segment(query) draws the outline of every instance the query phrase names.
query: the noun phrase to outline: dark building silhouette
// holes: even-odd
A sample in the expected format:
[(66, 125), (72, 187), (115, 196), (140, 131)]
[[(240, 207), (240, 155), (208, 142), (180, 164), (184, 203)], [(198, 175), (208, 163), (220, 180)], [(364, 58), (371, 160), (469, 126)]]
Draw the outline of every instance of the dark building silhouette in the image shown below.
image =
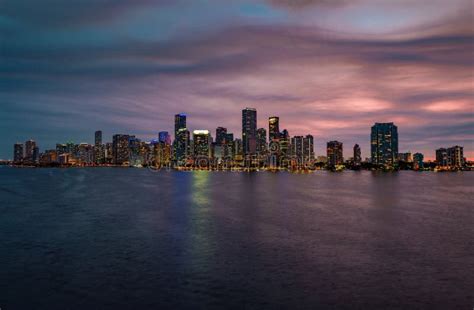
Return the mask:
[(398, 156), (398, 133), (397, 126), (394, 125), (394, 123), (375, 123), (371, 129), (371, 160), (373, 164), (386, 166), (388, 167), (392, 167), (396, 164)]
[(357, 144), (355, 144), (353, 148), (353, 162), (355, 166), (360, 166), (361, 164), (361, 149), (359, 145)]
[(252, 108), (247, 108), (242, 111), (242, 134), (243, 150), (245, 155), (250, 154), (256, 154), (256, 145), (257, 123), (257, 113), (256, 109)]
[(20, 163), (23, 161), (24, 155), (24, 145), (21, 143), (18, 143), (14, 144), (14, 154), (13, 159), (14, 163)]
[(327, 142), (327, 162), (328, 166), (333, 167), (337, 165), (342, 165), (343, 163), (343, 143), (338, 141), (331, 141)]

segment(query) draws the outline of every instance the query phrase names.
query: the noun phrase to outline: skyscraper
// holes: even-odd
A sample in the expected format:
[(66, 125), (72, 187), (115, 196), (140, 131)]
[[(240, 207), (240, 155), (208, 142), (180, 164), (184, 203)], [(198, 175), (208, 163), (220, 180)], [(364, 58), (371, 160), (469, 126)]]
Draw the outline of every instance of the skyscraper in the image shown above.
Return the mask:
[(121, 165), (129, 161), (129, 141), (131, 137), (132, 136), (121, 134), (117, 134), (113, 136), (113, 145), (112, 149), (113, 157), (113, 163), (117, 165)]
[(290, 137), (289, 133), (285, 128), (280, 134), (279, 143), (280, 151), (281, 155), (283, 155), (285, 156), (290, 154)]
[(371, 159), (373, 164), (386, 166), (389, 167), (393, 167), (397, 161), (398, 151), (398, 133), (397, 126), (394, 125), (394, 123), (375, 123), (371, 130)]
[(22, 143), (17, 143), (15, 144), (14, 145), (14, 154), (13, 159), (14, 157), (14, 163), (20, 163), (23, 161), (24, 153), (24, 148)]
[(257, 141), (256, 150), (258, 154), (263, 154), (265, 153), (267, 149), (266, 130), (263, 128), (259, 128), (257, 131)]
[(355, 144), (353, 148), (353, 161), (355, 166), (360, 166), (361, 164), (361, 150), (359, 145), (357, 144)]
[(278, 140), (280, 137), (279, 122), (279, 117), (275, 116), (271, 116), (273, 117), (269, 117), (269, 138), (270, 142), (276, 140)]
[(24, 160), (30, 162), (34, 162), (35, 160), (35, 154), (36, 142), (33, 140), (29, 140), (25, 142), (25, 151)]
[(210, 155), (210, 139), (211, 141), (210, 135), (208, 130), (194, 130), (193, 133), (193, 152), (195, 157), (209, 157)]
[(314, 139), (312, 135), (306, 135), (303, 141), (303, 146), (304, 156), (305, 160), (314, 160)]
[(436, 150), (436, 162), (438, 166), (442, 166), (444, 167), (448, 166), (448, 156), (447, 149), (445, 148), (440, 148)]
[(221, 145), (225, 143), (227, 136), (227, 128), (221, 127), (217, 127), (216, 130), (216, 143), (217, 145)]
[(180, 129), (186, 129), (186, 114), (182, 113), (175, 115), (175, 132), (174, 130), (175, 140), (177, 136)]
[(331, 141), (327, 142), (327, 160), (328, 166), (333, 167), (337, 165), (342, 165), (343, 163), (343, 143), (338, 141)]
[(180, 128), (175, 139), (174, 149), (175, 159), (179, 166), (185, 164), (187, 158), (189, 154), (190, 148), (190, 132), (185, 128)]
[(244, 154), (256, 154), (256, 142), (257, 120), (257, 113), (256, 109), (252, 108), (247, 108), (242, 111), (242, 132), (243, 150)]
[(464, 166), (464, 164), (463, 147), (461, 146), (456, 145), (447, 149), (448, 165), (449, 166), (451, 167), (460, 168)]
[(102, 131), (98, 130), (99, 131), (95, 131), (95, 144), (94, 144), (95, 146), (102, 145)]
[(104, 148), (102, 142), (102, 130), (101, 132), (100, 130), (95, 132), (94, 154), (94, 162), (97, 164), (103, 164), (105, 161), (105, 153)]

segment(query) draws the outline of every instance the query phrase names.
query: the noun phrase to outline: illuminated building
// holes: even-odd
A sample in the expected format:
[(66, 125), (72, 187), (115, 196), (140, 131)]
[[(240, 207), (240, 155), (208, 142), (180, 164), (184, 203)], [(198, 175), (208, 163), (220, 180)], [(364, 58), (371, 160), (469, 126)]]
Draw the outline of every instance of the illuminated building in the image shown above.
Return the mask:
[(243, 154), (243, 143), (241, 139), (235, 139), (234, 142), (234, 148), (233, 153), (235, 161), (236, 160), (242, 160)]
[(440, 166), (444, 167), (448, 166), (448, 156), (447, 149), (445, 148), (440, 148), (436, 150), (436, 162), (438, 166)]
[(175, 115), (175, 132), (174, 130), (175, 138), (175, 140), (180, 130), (188, 128), (186, 126), (186, 114), (182, 113)]
[(217, 145), (221, 145), (225, 143), (227, 139), (227, 128), (221, 127), (217, 127), (216, 130), (216, 143)]
[(63, 153), (68, 153), (68, 149), (67, 144), (58, 144), (60, 143), (56, 144), (56, 151), (58, 155), (65, 154)]
[(353, 161), (355, 166), (360, 166), (361, 164), (361, 149), (359, 145), (357, 144), (355, 144), (353, 148)]
[(161, 131), (160, 133), (159, 131), (158, 139), (160, 143), (171, 144), (171, 138), (168, 132), (166, 131)]
[(194, 130), (193, 133), (193, 152), (195, 157), (209, 157), (210, 155), (210, 135), (208, 130)]
[(399, 161), (403, 161), (404, 162), (409, 163), (413, 162), (413, 160), (411, 152), (408, 152), (404, 153), (398, 153), (397, 157)]
[(129, 135), (121, 134), (117, 134), (113, 136), (113, 140), (112, 153), (113, 163), (116, 165), (121, 165), (129, 161), (129, 141), (130, 137)]
[(36, 143), (34, 140), (29, 140), (25, 142), (25, 151), (24, 160), (28, 162), (35, 162), (38, 154), (37, 155), (38, 152), (34, 150), (37, 148)]
[(423, 162), (424, 158), (423, 154), (419, 153), (415, 153), (413, 156), (413, 169), (415, 170), (419, 170), (424, 168), (424, 164)]
[(186, 160), (189, 155), (190, 147), (190, 132), (185, 128), (180, 128), (177, 133), (175, 140), (174, 151), (175, 159), (178, 165), (182, 165), (185, 164)]
[(243, 151), (245, 155), (250, 154), (256, 154), (256, 142), (257, 120), (257, 113), (256, 109), (252, 108), (247, 108), (242, 111), (242, 133)]
[(257, 130), (256, 145), (256, 150), (258, 154), (264, 154), (267, 150), (266, 131), (264, 128), (260, 128)]
[(302, 164), (314, 159), (314, 153), (313, 136), (309, 135), (305, 136), (294, 136), (291, 140), (291, 155), (297, 158), (298, 162)]
[(18, 143), (14, 144), (14, 154), (13, 159), (14, 163), (20, 163), (23, 161), (24, 153), (24, 147), (22, 143)]
[(46, 150), (40, 157), (40, 164), (48, 164), (57, 163), (58, 161), (58, 156), (56, 150)]
[(288, 132), (285, 128), (280, 134), (279, 143), (279, 149), (281, 154), (284, 155), (290, 155), (290, 137)]
[(269, 138), (270, 142), (275, 140), (279, 140), (280, 136), (279, 125), (279, 117), (273, 116), (271, 117), (269, 117)]
[(398, 132), (397, 127), (392, 123), (375, 123), (371, 130), (371, 161), (373, 164), (386, 166), (393, 167), (396, 163), (397, 158), (398, 154)]
[(460, 168), (464, 166), (463, 147), (461, 146), (457, 146), (457, 145), (447, 149), (448, 165), (448, 166), (456, 168)]
[(303, 155), (306, 160), (314, 160), (314, 137), (311, 135), (306, 135), (303, 140)]
[(343, 143), (338, 141), (331, 141), (327, 142), (327, 162), (328, 166), (333, 167), (337, 165), (342, 165), (343, 163)]
[(94, 154), (92, 145), (85, 143), (80, 143), (78, 146), (78, 150), (76, 158), (80, 164), (90, 164), (93, 162)]
[(102, 131), (97, 131), (95, 132), (94, 151), (94, 162), (97, 164), (103, 164), (105, 160), (104, 151), (104, 147), (102, 143)]

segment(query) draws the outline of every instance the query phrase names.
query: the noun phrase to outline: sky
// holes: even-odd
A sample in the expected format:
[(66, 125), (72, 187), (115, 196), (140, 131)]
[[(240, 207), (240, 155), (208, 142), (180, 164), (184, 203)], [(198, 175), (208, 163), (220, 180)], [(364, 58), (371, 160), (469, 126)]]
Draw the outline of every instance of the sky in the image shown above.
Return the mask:
[(422, 152), (427, 159), (432, 159), (436, 148), (463, 145), (466, 158), (474, 160), (474, 26), (473, 5), (470, 0), (221, 0), (93, 0), (74, 1), (52, 0), (2, 0), (0, 4), (0, 159), (13, 158), (13, 144), (32, 138), (37, 141), (41, 150), (53, 148), (57, 142), (93, 142), (94, 130), (104, 130), (104, 141), (110, 141), (114, 133), (130, 133), (146, 140), (156, 138), (159, 131), (173, 131), (173, 115), (182, 112), (188, 114), (188, 128), (214, 130), (219, 126), (226, 127), (239, 138), (241, 134), (241, 110), (247, 106), (258, 110), (258, 127), (268, 128), (268, 116), (280, 116), (280, 130), (286, 128), (291, 135), (314, 135), (316, 155), (324, 155), (327, 141), (338, 140), (344, 143), (344, 155), (350, 158), (354, 143), (361, 145), (363, 157), (369, 156), (370, 127), (376, 122), (394, 122), (398, 127), (400, 152)]

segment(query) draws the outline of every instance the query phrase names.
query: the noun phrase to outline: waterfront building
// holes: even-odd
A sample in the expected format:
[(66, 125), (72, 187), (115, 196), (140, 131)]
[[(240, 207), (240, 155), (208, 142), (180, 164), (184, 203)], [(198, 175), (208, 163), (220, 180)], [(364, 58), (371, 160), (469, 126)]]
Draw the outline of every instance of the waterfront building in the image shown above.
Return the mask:
[(24, 145), (21, 143), (17, 143), (15, 144), (14, 145), (14, 154), (13, 159), (14, 163), (18, 163), (17, 164), (22, 162), (24, 157)]
[(333, 167), (338, 165), (342, 165), (344, 161), (343, 158), (343, 143), (338, 141), (330, 141), (328, 142), (327, 143), (327, 162), (328, 166)]
[(359, 145), (357, 144), (355, 144), (353, 148), (353, 162), (354, 166), (360, 166), (361, 164), (361, 149)]
[(372, 163), (378, 165), (382, 165), (388, 167), (393, 167), (396, 163), (397, 158), (398, 154), (398, 131), (397, 126), (392, 123), (375, 123), (371, 129), (371, 153)]
[(211, 143), (211, 139), (210, 134), (208, 130), (194, 130), (193, 133), (193, 153), (196, 158), (199, 157), (210, 157), (211, 153), (210, 145)]
[(269, 117), (269, 141), (279, 140), (280, 136), (279, 123), (279, 117), (275, 116), (271, 116), (273, 117)]
[(221, 127), (217, 127), (216, 130), (216, 141), (215, 141), (217, 145), (221, 145), (226, 143), (227, 137), (227, 128)]
[(95, 132), (94, 151), (94, 162), (97, 164), (103, 164), (105, 160), (104, 152), (104, 148), (102, 140), (102, 131), (99, 130)]
[(404, 162), (409, 163), (413, 162), (413, 158), (411, 152), (408, 152), (404, 153), (398, 153), (397, 157), (399, 161), (403, 161)]
[(175, 140), (174, 151), (175, 159), (178, 165), (183, 165), (185, 164), (188, 157), (191, 149), (190, 132), (185, 128), (181, 128), (178, 132)]
[(460, 168), (464, 166), (464, 164), (463, 147), (461, 146), (456, 145), (451, 147), (447, 149), (448, 165), (448, 166), (456, 168)]
[(158, 135), (158, 139), (160, 143), (171, 144), (171, 137), (168, 132), (169, 131), (160, 131)]
[(29, 140), (25, 142), (25, 150), (24, 161), (31, 162), (35, 162), (38, 154), (38, 151), (35, 151), (36, 147), (37, 148), (36, 142), (33, 140)]
[(444, 167), (448, 166), (448, 156), (447, 149), (445, 148), (440, 148), (436, 150), (436, 162), (438, 166)]
[(117, 134), (113, 136), (113, 142), (112, 151), (113, 163), (116, 165), (121, 165), (129, 162), (129, 141), (131, 137), (130, 135), (121, 134)]
[(257, 153), (261, 155), (266, 153), (267, 149), (266, 130), (263, 128), (259, 128), (257, 131), (257, 144), (256, 149)]
[(413, 156), (413, 169), (415, 170), (419, 170), (424, 168), (424, 161), (423, 163), (424, 158), (423, 154), (419, 153), (415, 153)]
[(256, 145), (257, 123), (257, 113), (256, 109), (252, 108), (247, 108), (242, 110), (242, 133), (243, 151), (245, 155), (250, 154), (256, 154)]
[(188, 128), (186, 126), (186, 114), (182, 113), (175, 115), (175, 129), (174, 134), (175, 139), (176, 139), (180, 130)]

